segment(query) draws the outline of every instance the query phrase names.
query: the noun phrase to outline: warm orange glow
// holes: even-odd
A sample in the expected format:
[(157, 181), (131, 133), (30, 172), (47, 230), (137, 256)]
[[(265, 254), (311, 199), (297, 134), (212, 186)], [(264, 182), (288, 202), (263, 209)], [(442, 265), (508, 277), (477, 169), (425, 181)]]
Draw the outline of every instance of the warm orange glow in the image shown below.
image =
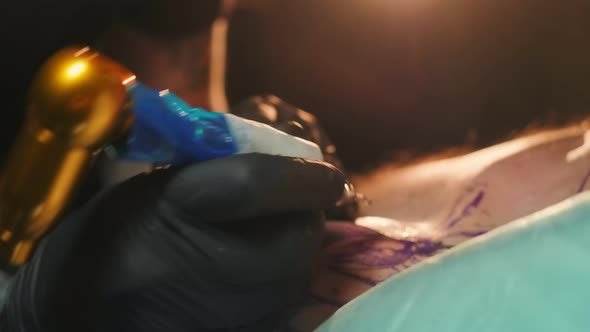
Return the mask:
[(412, 240), (424, 238), (435, 239), (444, 234), (437, 230), (432, 223), (422, 222), (413, 222), (415, 223), (402, 222), (393, 219), (373, 216), (372, 216), (358, 218), (354, 223), (360, 226), (371, 229), (384, 235), (393, 238), (401, 240)]
[(83, 61), (77, 61), (68, 67), (66, 71), (66, 77), (70, 79), (74, 79), (78, 77), (86, 71), (88, 67), (87, 63)]
[(0, 236), (0, 240), (5, 241), (9, 241), (12, 236), (12, 232), (11, 232), (7, 230), (7, 231), (2, 232), (2, 234)]
[(568, 163), (574, 162), (586, 156), (590, 153), (590, 130), (584, 134), (584, 140), (583, 144), (579, 147), (573, 150), (568, 152), (566, 156), (566, 159)]
[(37, 215), (34, 221), (28, 230), (36, 235), (45, 231), (46, 225), (54, 219), (61, 211), (77, 182), (80, 174), (89, 158), (89, 152), (84, 149), (74, 149), (68, 153), (64, 160), (52, 185), (52, 190), (49, 194)]
[(33, 241), (29, 241), (25, 240), (24, 241), (20, 241), (15, 245), (14, 249), (10, 258), (10, 261), (16, 264), (24, 264), (30, 255), (33, 249), (34, 245)]
[(41, 143), (47, 143), (53, 139), (54, 137), (53, 133), (50, 130), (46, 129), (42, 129), (37, 135), (37, 140)]
[(130, 83), (135, 81), (136, 80), (136, 76), (134, 75), (132, 76), (131, 76), (123, 80), (122, 84), (124, 85), (128, 85)]
[(85, 47), (81, 49), (74, 54), (74, 57), (78, 57), (88, 52), (89, 50), (90, 52), (90, 47)]
[[(209, 93), (210, 107), (212, 111), (223, 113), (229, 112), (229, 107), (226, 94), (225, 93), (225, 83), (227, 48), (227, 36), (229, 24), (227, 17), (221, 17), (214, 22), (212, 29), (212, 38), (211, 47), (209, 85)], [(224, 2), (224, 5), (229, 5), (229, 7), (225, 8), (226, 12), (225, 14), (229, 15), (232, 9), (232, 4)]]

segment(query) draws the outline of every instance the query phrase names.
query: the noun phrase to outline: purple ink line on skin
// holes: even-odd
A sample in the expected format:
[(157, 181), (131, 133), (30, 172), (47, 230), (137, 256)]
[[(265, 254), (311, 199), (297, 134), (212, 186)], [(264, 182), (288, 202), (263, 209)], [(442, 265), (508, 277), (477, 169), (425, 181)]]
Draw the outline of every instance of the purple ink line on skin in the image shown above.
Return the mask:
[(465, 198), (466, 197), (473, 192), (476, 187), (482, 187), (483, 185), (484, 189), (487, 185), (484, 181), (484, 183), (480, 183), (476, 182), (469, 186), (454, 202), (446, 218), (447, 219), (451, 218), (455, 213), (460, 204)]
[(451, 220), (448, 225), (449, 228), (454, 226), (459, 222), (470, 215), (473, 209), (477, 208), (481, 203), (485, 197), (485, 193), (482, 189), (476, 196), (468, 205), (464, 208), (459, 216)]
[(451, 208), (449, 213), (446, 218), (446, 219), (450, 219), (455, 213), (459, 205), (470, 192), (469, 191), (465, 191), (457, 198), (453, 204), (452, 208)]
[(417, 242), (399, 240), (395, 240), (395, 244), (403, 246), (400, 248), (393, 248), (386, 246), (375, 245), (374, 241), (381, 239), (371, 239), (368, 241), (358, 242), (351, 245), (337, 253), (330, 256), (328, 264), (330, 267), (339, 269), (343, 268), (349, 271), (356, 270), (383, 269), (396, 268), (405, 264), (420, 256), (430, 256), (436, 252), (441, 247), (440, 243), (422, 240)]
[(586, 176), (584, 178), (582, 183), (576, 193), (580, 193), (584, 191), (588, 181), (589, 181), (590, 177), (590, 172), (588, 172)]

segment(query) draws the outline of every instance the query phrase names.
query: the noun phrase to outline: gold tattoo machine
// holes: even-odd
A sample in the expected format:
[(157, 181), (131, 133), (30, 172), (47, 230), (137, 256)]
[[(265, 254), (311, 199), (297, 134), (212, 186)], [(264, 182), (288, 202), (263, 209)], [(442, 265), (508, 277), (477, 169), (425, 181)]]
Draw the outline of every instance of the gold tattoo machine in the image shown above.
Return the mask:
[(7, 265), (18, 266), (26, 261), (40, 238), (49, 230), (65, 208), (92, 158), (101, 148), (123, 133), (132, 122), (127, 87), (135, 82), (134, 74), (108, 58), (86, 48), (66, 48), (53, 56), (42, 66), (33, 82), (27, 107), (26, 121), (6, 162), (0, 182), (0, 262)]
[(173, 165), (184, 164), (194, 160), (207, 160), (242, 153), (260, 153), (319, 160), (324, 160), (321, 150), (316, 144), (289, 135), (274, 128), (230, 114), (209, 112), (201, 108), (193, 108), (169, 91), (152, 89), (141, 84), (131, 72), (110, 59), (87, 48), (67, 48), (57, 53), (44, 64), (34, 80), (28, 105), (26, 122), (9, 157), (0, 181), (0, 264), (16, 266), (23, 264), (31, 254), (37, 241), (49, 231), (66, 207), (94, 156), (104, 147), (116, 142), (123, 142), (119, 158), (159, 165)]

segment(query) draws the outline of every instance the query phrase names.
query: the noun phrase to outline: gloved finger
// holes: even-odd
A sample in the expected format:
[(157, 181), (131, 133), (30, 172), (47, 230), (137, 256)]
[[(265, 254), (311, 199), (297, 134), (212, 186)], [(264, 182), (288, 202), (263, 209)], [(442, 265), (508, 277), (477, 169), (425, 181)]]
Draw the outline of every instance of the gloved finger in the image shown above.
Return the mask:
[[(229, 225), (218, 225), (223, 234), (217, 236), (219, 243), (203, 249), (209, 258), (225, 263), (217, 268), (226, 281), (235, 284), (243, 283), (256, 284), (273, 280), (293, 278), (296, 274), (297, 279), (303, 279), (311, 270), (315, 256), (319, 251), (323, 235), (323, 222), (324, 218), (321, 212), (309, 211), (311, 212), (301, 212), (278, 214), (266, 217), (257, 217), (251, 222), (237, 223)], [(217, 250), (220, 245), (226, 249), (222, 251)]]
[(190, 166), (179, 171), (167, 181), (163, 189), (163, 200), (164, 204), (193, 218), (205, 219), (211, 222), (220, 222), (294, 211), (305, 211), (326, 209), (334, 205), (342, 196), (345, 182), (343, 174), (333, 166), (326, 163), (300, 159), (258, 154), (247, 154), (218, 159)]
[(273, 95), (267, 95), (263, 96), (257, 96), (249, 98), (232, 108), (232, 113), (245, 118), (267, 124), (277, 129), (294, 136), (314, 142), (320, 147), (323, 153), (325, 161), (341, 169), (343, 166), (336, 152), (336, 148), (319, 121), (314, 115), (298, 108), (288, 103)]

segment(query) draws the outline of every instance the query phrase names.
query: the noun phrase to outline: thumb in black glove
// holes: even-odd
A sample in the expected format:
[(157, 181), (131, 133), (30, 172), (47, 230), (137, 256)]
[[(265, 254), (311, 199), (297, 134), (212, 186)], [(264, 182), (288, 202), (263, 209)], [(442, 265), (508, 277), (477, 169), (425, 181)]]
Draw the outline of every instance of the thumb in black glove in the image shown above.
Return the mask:
[[(265, 95), (263, 96), (255, 96), (247, 99), (233, 107), (231, 111), (237, 115), (252, 120), (264, 123), (289, 134), (295, 136), (308, 140), (317, 144), (322, 151), (325, 161), (335, 166), (340, 170), (344, 170), (343, 165), (339, 157), (335, 146), (322, 126), (319, 120), (315, 116), (292, 105), (273, 95)], [(363, 196), (354, 191), (352, 184), (347, 183), (347, 188), (346, 195), (338, 204), (325, 211), (329, 219), (336, 220), (346, 220), (353, 221), (358, 217), (361, 203), (364, 199)]]
[(177, 170), (169, 169), (138, 176), (100, 194), (67, 219), (42, 242), (32, 260), (17, 273), (8, 292), (8, 300), (0, 316), (0, 331), (127, 331), (271, 331), (298, 301), (304, 292), (310, 277), (312, 262), (321, 238), (322, 209), (330, 207), (341, 197), (344, 180), (340, 172), (328, 164), (281, 157), (252, 154), (218, 159)]

